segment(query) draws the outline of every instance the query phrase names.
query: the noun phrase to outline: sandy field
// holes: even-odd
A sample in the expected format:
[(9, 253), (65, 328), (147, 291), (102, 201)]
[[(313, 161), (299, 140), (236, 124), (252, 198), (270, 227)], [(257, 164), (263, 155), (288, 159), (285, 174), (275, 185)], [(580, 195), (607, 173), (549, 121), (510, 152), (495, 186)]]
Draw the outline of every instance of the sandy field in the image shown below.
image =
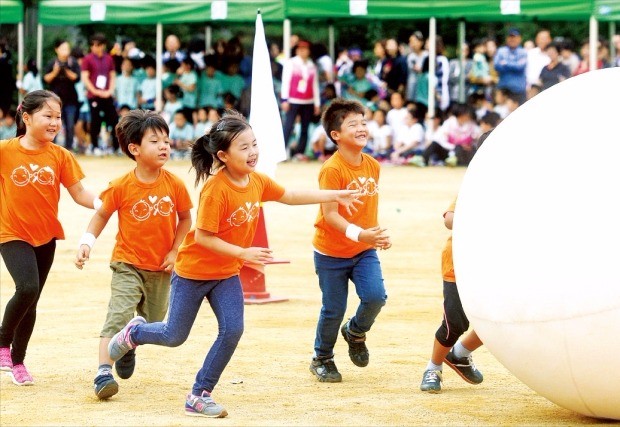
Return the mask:
[[(184, 416), (184, 397), (191, 388), (195, 375), (218, 331), (208, 303), (201, 309), (188, 341), (178, 348), (147, 346), (138, 347), (137, 367), (132, 379), (119, 380), (120, 392), (108, 401), (99, 401), (93, 393), (93, 380), (97, 367), (98, 336), (106, 314), (111, 274), (108, 265), (117, 227), (115, 215), (98, 240), (90, 260), (82, 272), (73, 266), (77, 243), (93, 213), (75, 204), (64, 189), (59, 213), (66, 232), (66, 240), (58, 242), (55, 262), (38, 307), (38, 318), (25, 362), (37, 383), (31, 387), (15, 387), (7, 374), (2, 373), (0, 387), (0, 425), (110, 426), (115, 425), (157, 426), (200, 425), (244, 426), (305, 425), (572, 425), (605, 423), (559, 407), (529, 389), (504, 368), (483, 346), (473, 357), (486, 379), (478, 386), (469, 385), (445, 366), (442, 395), (420, 393), (419, 385), (442, 314), (441, 249), (450, 232), (443, 227), (442, 214), (458, 191), (465, 169), (396, 167), (384, 166), (380, 183), (380, 224), (390, 230), (394, 247), (380, 254), (389, 301), (367, 337), (371, 360), (367, 368), (358, 368), (349, 361), (346, 344), (340, 337), (335, 347), (336, 362), (344, 382), (335, 384), (319, 383), (308, 368), (313, 350), (315, 327), (320, 307), (320, 293), (313, 267), (311, 241), (317, 206), (289, 206), (268, 202), (264, 208), (270, 245), (276, 258), (287, 258), (291, 263), (266, 267), (267, 291), (289, 301), (274, 304), (246, 305), (245, 333), (236, 352), (214, 392), (214, 398), (228, 409), (229, 417), (215, 420)], [(87, 177), (82, 183), (97, 193), (106, 187), (109, 180), (130, 170), (134, 164), (127, 158), (79, 158)], [(317, 188), (318, 163), (285, 163), (278, 167), (277, 180), (289, 188)], [(185, 179), (196, 204), (198, 193), (188, 161), (170, 161), (167, 168)], [(3, 262), (0, 267), (0, 300), (2, 312), (15, 287)], [(347, 315), (353, 315), (358, 300), (352, 289)]]

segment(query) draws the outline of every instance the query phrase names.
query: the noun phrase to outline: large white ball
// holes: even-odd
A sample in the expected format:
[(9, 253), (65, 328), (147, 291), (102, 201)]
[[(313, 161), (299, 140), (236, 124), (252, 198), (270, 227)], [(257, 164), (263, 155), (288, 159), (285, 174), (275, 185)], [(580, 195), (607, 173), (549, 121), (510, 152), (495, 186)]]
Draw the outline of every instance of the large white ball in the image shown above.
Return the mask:
[(620, 419), (620, 68), (595, 71), (569, 79), (532, 98), (504, 120), (489, 136), (468, 167), (457, 200), (453, 234), (454, 263), (458, 287), (466, 314), (491, 353), (520, 380), (542, 396), (563, 407), (593, 417)]

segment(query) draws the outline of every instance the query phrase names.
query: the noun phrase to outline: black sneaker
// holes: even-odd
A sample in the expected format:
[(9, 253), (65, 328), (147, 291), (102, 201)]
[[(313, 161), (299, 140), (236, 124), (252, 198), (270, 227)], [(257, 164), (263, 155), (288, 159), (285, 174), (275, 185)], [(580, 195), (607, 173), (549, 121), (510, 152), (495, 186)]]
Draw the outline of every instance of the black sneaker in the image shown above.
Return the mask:
[(420, 386), (420, 390), (431, 393), (441, 393), (442, 371), (429, 369), (424, 372), (422, 381)]
[(118, 393), (119, 387), (112, 374), (110, 369), (103, 369), (102, 373), (96, 377), (94, 381), (94, 385), (95, 393), (98, 398), (102, 400), (107, 399)]
[(121, 379), (127, 379), (131, 377), (134, 371), (135, 365), (135, 348), (129, 351), (114, 364), (116, 372)]
[(471, 384), (480, 384), (483, 380), (483, 376), (481, 372), (477, 369), (473, 362), (471, 354), (469, 357), (457, 358), (454, 354), (453, 348), (448, 354), (445, 359), (446, 364), (452, 368), (456, 372), (467, 382)]
[(349, 355), (351, 360), (356, 366), (360, 367), (364, 367), (368, 365), (369, 361), (369, 353), (365, 343), (366, 336), (357, 336), (350, 333), (348, 329), (349, 322), (342, 325), (341, 330), (342, 335), (348, 344), (349, 348)]
[(333, 383), (342, 381), (342, 376), (338, 371), (334, 361), (333, 356), (332, 358), (324, 359), (313, 358), (313, 359), (310, 365), (310, 371), (317, 377), (320, 382), (328, 382)]

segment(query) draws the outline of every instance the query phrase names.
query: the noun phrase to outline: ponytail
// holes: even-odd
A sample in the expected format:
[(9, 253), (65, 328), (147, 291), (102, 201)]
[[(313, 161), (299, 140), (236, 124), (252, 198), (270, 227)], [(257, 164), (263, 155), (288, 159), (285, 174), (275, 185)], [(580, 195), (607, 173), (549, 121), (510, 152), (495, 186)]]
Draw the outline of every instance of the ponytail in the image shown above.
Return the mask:
[(195, 186), (198, 186), (201, 180), (206, 181), (208, 177), (212, 174), (212, 170), (214, 161), (214, 155), (209, 150), (211, 139), (210, 133), (197, 139), (193, 144), (191, 150), (191, 162), (192, 166), (196, 171), (196, 175)]
[(196, 171), (197, 174), (195, 183), (196, 187), (202, 179), (206, 180), (216, 169), (221, 167), (223, 163), (217, 156), (218, 152), (222, 151), (226, 152), (230, 147), (232, 141), (242, 132), (250, 127), (244, 116), (234, 110), (227, 110), (223, 117), (211, 127), (209, 133), (197, 139), (192, 145), (191, 160), (192, 166)]
[(20, 104), (17, 109), (15, 117), (16, 128), (16, 137), (19, 137), (25, 135), (26, 131), (26, 127), (22, 117), (23, 109), (22, 104)]

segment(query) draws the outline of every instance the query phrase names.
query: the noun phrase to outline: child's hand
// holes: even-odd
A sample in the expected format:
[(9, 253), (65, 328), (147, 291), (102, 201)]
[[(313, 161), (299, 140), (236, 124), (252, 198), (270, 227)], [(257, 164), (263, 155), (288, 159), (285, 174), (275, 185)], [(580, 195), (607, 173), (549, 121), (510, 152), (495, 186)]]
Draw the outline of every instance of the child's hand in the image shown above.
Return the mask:
[(76, 258), (74, 262), (75, 266), (79, 269), (82, 269), (85, 263), (89, 258), (90, 250), (91, 249), (88, 245), (84, 244), (82, 245), (81, 245), (76, 256)]
[(378, 226), (362, 230), (358, 237), (359, 241), (369, 244), (378, 249), (389, 249), (391, 245), (390, 237), (385, 233), (388, 229), (383, 229)]
[(255, 247), (251, 247), (249, 248), (243, 249), (240, 258), (248, 263), (253, 264), (264, 265), (269, 262), (273, 260), (272, 252), (269, 248)]
[(337, 203), (345, 207), (349, 216), (358, 210), (355, 204), (364, 204), (359, 198), (362, 194), (360, 190), (339, 190), (336, 198)]
[(170, 273), (172, 272), (176, 258), (178, 253), (176, 249), (173, 249), (166, 255), (163, 262), (160, 266), (165, 272)]

